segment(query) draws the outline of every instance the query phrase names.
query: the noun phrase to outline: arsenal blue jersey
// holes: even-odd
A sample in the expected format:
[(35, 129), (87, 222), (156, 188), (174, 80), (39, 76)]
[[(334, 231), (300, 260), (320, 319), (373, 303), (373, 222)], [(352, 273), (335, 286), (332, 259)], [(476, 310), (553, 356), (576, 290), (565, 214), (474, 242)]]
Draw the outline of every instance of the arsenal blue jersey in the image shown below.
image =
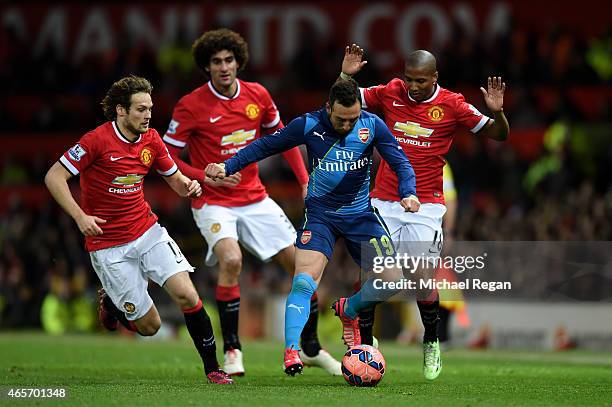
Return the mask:
[(365, 212), (371, 208), (369, 194), (370, 178), (373, 150), (374, 146), (398, 176), (398, 195), (403, 198), (416, 194), (416, 184), (414, 171), (402, 149), (382, 120), (374, 114), (363, 111), (352, 131), (343, 136), (335, 132), (325, 108), (317, 111), (305, 114), (295, 119), (285, 127), (255, 141), (224, 162), (227, 176), (235, 173), (252, 163), (302, 144), (307, 146), (309, 173), (308, 193), (305, 203), (308, 214), (331, 212), (339, 214), (353, 215)]

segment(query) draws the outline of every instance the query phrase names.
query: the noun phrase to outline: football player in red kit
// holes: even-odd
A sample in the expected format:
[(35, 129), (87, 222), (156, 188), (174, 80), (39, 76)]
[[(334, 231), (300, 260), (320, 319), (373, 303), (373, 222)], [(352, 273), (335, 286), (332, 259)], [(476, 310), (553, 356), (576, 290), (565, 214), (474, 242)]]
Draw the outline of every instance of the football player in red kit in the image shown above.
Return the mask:
[[(244, 375), (244, 369), (238, 331), (238, 316), (240, 304), (239, 276), (242, 266), (242, 253), (239, 244), (264, 262), (274, 258), (289, 273), (293, 274), (296, 232), (281, 208), (269, 197), (259, 177), (257, 163), (251, 164), (239, 173), (215, 182), (205, 176), (204, 169), (208, 163), (223, 162), (261, 136), (272, 133), (283, 126), (279, 112), (267, 90), (260, 83), (242, 81), (236, 77), (245, 67), (248, 61), (248, 45), (238, 33), (227, 29), (219, 29), (207, 32), (194, 42), (192, 49), (195, 62), (210, 80), (190, 93), (181, 98), (175, 107), (169, 127), (163, 138), (180, 169), (188, 176), (203, 182), (203, 195), (192, 203), (193, 217), (208, 245), (205, 263), (210, 266), (219, 263), (219, 276), (216, 295), (224, 341), (224, 369), (231, 375)], [(332, 374), (341, 375), (340, 363), (321, 348), (316, 334), (318, 305), (315, 293), (311, 302), (311, 317), (301, 337), (304, 363), (322, 367)], [(283, 153), (305, 193), (308, 181), (308, 175), (299, 148), (294, 148)], [(190, 165), (179, 158), (180, 151), (188, 147)]]
[[(108, 122), (87, 133), (52, 166), (45, 177), (45, 182), (53, 197), (74, 220), (85, 237), (86, 248), (90, 253), (92, 265), (102, 284), (99, 313), (102, 324), (109, 330), (115, 330), (119, 322), (128, 329), (144, 336), (154, 335), (161, 326), (160, 316), (147, 290), (149, 278), (165, 289), (182, 310), (188, 330), (204, 364), (205, 373), (210, 383), (233, 384), (232, 379), (220, 369), (216, 357), (216, 347), (211, 322), (188, 275), (193, 269), (165, 228), (159, 225), (157, 218), (144, 198), (143, 179), (151, 168), (162, 175), (171, 188), (180, 196), (198, 198), (202, 192), (199, 182), (183, 175), (178, 169), (157, 132), (149, 127), (153, 103), (151, 98), (152, 86), (146, 79), (130, 75), (112, 84), (102, 103)], [(69, 190), (67, 180), (80, 174), (81, 200), (78, 205)]]
[[(397, 192), (397, 178), (384, 159), (380, 164), (371, 196), (373, 206), (378, 209), (390, 231), (398, 252), (416, 256), (440, 257), (443, 242), (442, 221), (445, 211), (443, 189), (443, 168), (445, 164), (444, 156), (451, 146), (454, 134), (458, 126), (465, 127), (475, 134), (502, 141), (508, 137), (509, 125), (503, 111), (503, 97), (506, 86), (501, 77), (489, 77), (487, 89), (481, 88), (487, 108), (492, 112), (492, 118), (483, 114), (465, 100), (462, 95), (443, 88), (439, 85), (435, 58), (429, 51), (417, 50), (407, 56), (402, 78), (394, 78), (387, 84), (361, 89), (363, 108), (383, 113), (385, 122), (403, 149), (414, 169), (416, 175), (417, 195), (421, 203), (420, 209), (417, 213), (401, 212)], [(439, 300), (436, 292), (418, 293), (417, 303), (425, 330), (423, 343), (424, 351), (423, 375), (430, 380), (437, 378), (441, 370), (441, 357), (437, 330), (439, 317)], [(342, 66), (341, 77), (354, 75), (368, 62), (363, 60), (364, 50), (353, 44), (346, 47)], [(373, 311), (360, 314), (360, 325), (362, 329), (362, 342), (366, 343), (372, 337)]]

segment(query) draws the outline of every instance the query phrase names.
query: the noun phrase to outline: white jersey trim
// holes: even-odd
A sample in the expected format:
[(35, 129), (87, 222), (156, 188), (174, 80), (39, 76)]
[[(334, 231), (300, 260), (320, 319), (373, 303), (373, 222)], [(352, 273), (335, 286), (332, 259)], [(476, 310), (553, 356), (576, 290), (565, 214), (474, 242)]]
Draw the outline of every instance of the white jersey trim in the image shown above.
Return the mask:
[(116, 135), (119, 139), (125, 143), (131, 144), (138, 143), (142, 138), (142, 134), (140, 134), (138, 138), (134, 141), (132, 142), (127, 139), (120, 131), (117, 126), (115, 121), (113, 121), (112, 124), (114, 130)]
[(280, 116), (278, 110), (276, 113), (276, 116), (272, 122), (260, 125), (264, 128), (271, 128), (277, 125), (280, 121)]
[(236, 80), (237, 88), (236, 92), (234, 96), (230, 98), (221, 94), (216, 90), (212, 84), (212, 81), (209, 81), (207, 84), (209, 88), (213, 94), (214, 95), (220, 99), (225, 100), (230, 100), (238, 98), (241, 88), (240, 82), (237, 78)]
[(158, 173), (163, 176), (170, 176), (177, 172), (179, 170), (175, 162), (174, 165), (168, 170), (164, 172), (162, 171), (157, 170)]
[(366, 109), (367, 108), (367, 104), (365, 100), (365, 88), (360, 87), (359, 89), (361, 98), (362, 106), (362, 108)]
[(62, 165), (70, 172), (75, 176), (79, 174), (79, 170), (71, 163), (70, 162), (66, 157), (62, 155), (59, 160)]
[(166, 134), (163, 138), (163, 141), (167, 143), (177, 147), (181, 147), (181, 148), (186, 146), (186, 143), (182, 141), (177, 140), (167, 135)]
[(483, 128), (483, 127), (490, 119), (488, 116), (484, 115), (482, 115), (482, 117), (478, 123), (470, 130), (472, 133), (476, 133)]

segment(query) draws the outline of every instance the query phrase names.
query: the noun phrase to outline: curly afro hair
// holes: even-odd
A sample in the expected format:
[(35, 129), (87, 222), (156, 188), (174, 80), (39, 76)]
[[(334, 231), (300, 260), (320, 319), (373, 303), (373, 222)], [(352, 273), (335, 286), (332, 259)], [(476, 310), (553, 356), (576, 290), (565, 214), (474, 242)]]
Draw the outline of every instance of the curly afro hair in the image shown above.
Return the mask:
[(238, 72), (241, 72), (245, 67), (249, 59), (248, 44), (241, 35), (229, 29), (224, 28), (206, 32), (193, 43), (192, 47), (192, 51), (196, 64), (205, 75), (210, 76), (206, 69), (210, 64), (210, 60), (213, 55), (221, 51), (226, 50), (233, 52), (235, 58), (239, 66)]

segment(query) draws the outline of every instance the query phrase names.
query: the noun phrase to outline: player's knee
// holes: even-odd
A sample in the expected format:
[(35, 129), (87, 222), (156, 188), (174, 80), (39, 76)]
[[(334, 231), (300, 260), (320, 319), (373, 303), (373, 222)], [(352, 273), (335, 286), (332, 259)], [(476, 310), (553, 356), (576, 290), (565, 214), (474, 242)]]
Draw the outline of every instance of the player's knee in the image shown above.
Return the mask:
[(151, 336), (155, 335), (158, 331), (159, 330), (159, 326), (155, 327), (156, 326), (147, 325), (138, 329), (140, 330), (139, 331), (140, 335), (145, 336)]
[(156, 334), (159, 330), (161, 326), (161, 322), (160, 318), (152, 318), (145, 322), (138, 325), (138, 333), (143, 336), (152, 336)]
[(232, 275), (239, 275), (242, 267), (242, 256), (239, 254), (229, 254), (220, 260), (220, 269)]
[(175, 302), (183, 309), (187, 308), (191, 308), (195, 307), (198, 303), (199, 299), (197, 292), (193, 288), (189, 289), (185, 288), (187, 289), (182, 290), (174, 295)]
[(313, 278), (309, 275), (305, 274), (300, 274), (293, 278), (292, 291), (299, 292), (310, 295), (316, 291), (316, 283)]

